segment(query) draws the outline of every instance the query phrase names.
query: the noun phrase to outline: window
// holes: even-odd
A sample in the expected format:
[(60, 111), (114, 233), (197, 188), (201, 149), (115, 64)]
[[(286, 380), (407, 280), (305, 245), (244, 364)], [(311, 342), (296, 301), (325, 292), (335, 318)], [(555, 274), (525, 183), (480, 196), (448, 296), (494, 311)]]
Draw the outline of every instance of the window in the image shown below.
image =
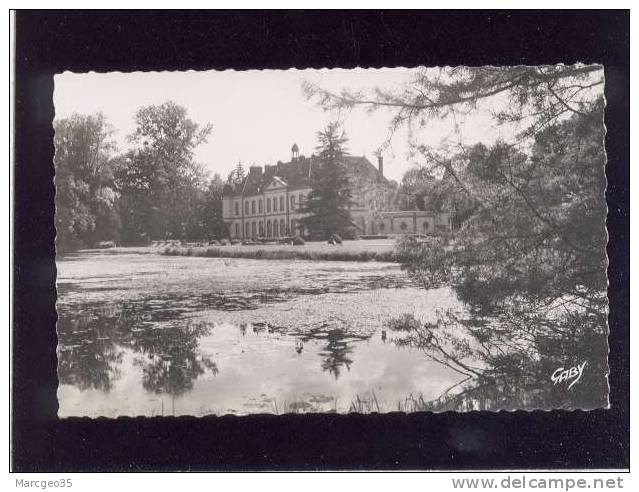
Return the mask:
[[(237, 239), (240, 235), (239, 226), (239, 224), (235, 224), (235, 236)], [(237, 202), (236, 205), (238, 205)]]
[(263, 211), (263, 204), (261, 198), (258, 202), (258, 211), (261, 215)]
[(245, 225), (245, 238), (249, 237), (250, 233), (250, 224), (247, 222)]
[(257, 232), (256, 229), (256, 222), (252, 222), (251, 227), (251, 237), (255, 237)]
[[(285, 221), (286, 220), (282, 219), (280, 221), (280, 235), (285, 236), (283, 235), (287, 235), (286, 224), (285, 226)], [(283, 200), (283, 197), (282, 198)]]
[(279, 199), (280, 211), (285, 211), (285, 199), (282, 195)]
[(383, 222), (379, 224), (379, 229), (380, 231), (384, 231), (385, 227), (385, 225)]
[(303, 201), (303, 194), (301, 193), (299, 193), (298, 198), (298, 204), (301, 210), (302, 207)]
[(276, 212), (277, 212), (277, 199), (275, 196), (273, 199), (273, 211)]
[(428, 231), (430, 226), (427, 220), (423, 223), (423, 227), (424, 231)]
[[(260, 221), (259, 224), (259, 236), (262, 237), (264, 236), (264, 229), (263, 225), (264, 225), (262, 221)], [(261, 200), (259, 203), (261, 204)]]
[(246, 200), (244, 206), (244, 214), (247, 215), (248, 215), (249, 211), (249, 204), (248, 200)]
[[(267, 237), (272, 237), (272, 227), (271, 222), (269, 219), (267, 222)], [(270, 202), (270, 199), (269, 200)]]
[(266, 202), (266, 209), (267, 213), (270, 213), (271, 211), (271, 200), (269, 197)]
[(278, 223), (276, 219), (274, 222), (273, 220), (273, 237), (278, 237)]
[(294, 210), (295, 208), (295, 196), (291, 194), (290, 201), (291, 210)]
[(291, 233), (292, 235), (296, 235), (298, 232), (298, 228), (297, 221), (296, 219), (292, 219), (291, 222)]
[(400, 229), (403, 231), (405, 231), (407, 228), (408, 227), (406, 223), (402, 221), (400, 224)]
[(251, 204), (251, 214), (254, 215), (256, 214), (256, 203), (254, 199)]
[(237, 216), (241, 215), (240, 214), (239, 206), (240, 206), (239, 202), (235, 202), (235, 215)]

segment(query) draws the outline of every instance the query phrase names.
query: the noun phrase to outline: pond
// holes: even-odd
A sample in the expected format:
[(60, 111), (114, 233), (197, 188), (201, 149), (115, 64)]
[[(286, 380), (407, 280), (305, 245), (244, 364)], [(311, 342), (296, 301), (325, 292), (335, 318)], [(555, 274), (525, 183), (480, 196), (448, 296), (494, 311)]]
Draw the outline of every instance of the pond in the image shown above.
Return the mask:
[(434, 399), (463, 378), (457, 371), (435, 362), (418, 349), (396, 345), (385, 327), (388, 320), (408, 313), (426, 321), (435, 319), (436, 311), (461, 308), (450, 289), (422, 290), (413, 285), (397, 264), (369, 262), (329, 262), (177, 257), (126, 252), (86, 251), (58, 258), (58, 396), (60, 416), (129, 416), (235, 414), (306, 412), (395, 411), (403, 408), (402, 403), (412, 398)]

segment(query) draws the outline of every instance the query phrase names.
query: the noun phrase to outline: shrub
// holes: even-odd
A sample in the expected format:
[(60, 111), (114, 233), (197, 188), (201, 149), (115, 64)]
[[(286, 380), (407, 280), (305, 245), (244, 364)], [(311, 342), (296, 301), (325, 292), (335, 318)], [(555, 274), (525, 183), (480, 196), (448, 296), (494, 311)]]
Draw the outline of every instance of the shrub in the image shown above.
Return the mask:
[(105, 249), (117, 247), (114, 241), (101, 241), (99, 242), (98, 242), (96, 247), (99, 249)]
[(292, 245), (298, 246), (301, 245), (305, 245), (305, 242), (303, 238), (298, 235), (294, 237), (292, 241)]
[(226, 246), (231, 244), (231, 241), (227, 238), (223, 238), (220, 242), (220, 243), (222, 246)]
[(330, 236), (329, 241), (332, 244), (342, 244), (343, 241), (341, 236), (335, 233)]
[(342, 239), (355, 240), (359, 238), (359, 233), (357, 228), (355, 227), (349, 227), (341, 231), (341, 235), (337, 235)]

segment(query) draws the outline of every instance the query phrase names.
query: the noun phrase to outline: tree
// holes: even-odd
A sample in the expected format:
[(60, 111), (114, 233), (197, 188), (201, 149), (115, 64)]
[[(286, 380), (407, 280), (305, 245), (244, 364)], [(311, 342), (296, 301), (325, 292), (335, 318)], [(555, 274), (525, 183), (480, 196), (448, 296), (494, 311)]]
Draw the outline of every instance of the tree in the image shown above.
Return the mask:
[(240, 161), (236, 166), (229, 174), (227, 180), (228, 184), (237, 185), (243, 183), (246, 173)]
[(116, 149), (111, 137), (111, 130), (101, 113), (86, 116), (77, 114), (54, 122), (55, 135), (54, 142), (56, 151), (54, 155), (56, 195), (56, 247), (60, 252), (84, 246), (92, 246), (100, 240), (118, 240), (120, 225), (117, 208), (118, 194), (114, 189), (112, 152)]
[(129, 138), (135, 147), (122, 161), (117, 176), (118, 185), (122, 195), (122, 219), (125, 238), (128, 242), (145, 241), (151, 238), (182, 238), (187, 236), (189, 230), (193, 228), (192, 220), (198, 215), (194, 213), (205, 187), (205, 174), (201, 166), (194, 161), (194, 152), (197, 146), (205, 142), (212, 129), (210, 124), (202, 128), (187, 117), (187, 109), (169, 101), (159, 105), (153, 105), (141, 108), (136, 114), (137, 129)]
[(313, 168), (312, 183), (312, 188), (303, 207), (303, 213), (308, 214), (302, 221), (303, 225), (309, 229), (311, 236), (325, 239), (336, 233), (344, 237), (353, 236), (353, 224), (349, 209), (352, 203), (351, 194), (351, 188), (346, 168), (341, 160), (346, 154), (345, 145), (348, 141), (344, 133), (337, 123), (330, 123), (326, 128), (317, 134), (319, 145), (317, 146), (319, 166)]
[[(443, 176), (474, 206), (449, 246), (436, 238), (425, 242), (408, 238), (398, 246), (403, 267), (426, 289), (444, 284), (452, 286), (468, 308), (469, 314), (440, 313), (437, 323), (424, 323), (409, 316), (391, 323), (399, 337), (397, 341), (424, 349), (429, 355), (464, 375), (465, 379), (423, 409), (482, 409), (534, 407), (593, 408), (607, 405), (607, 330), (605, 200), (603, 101), (603, 72), (601, 66), (557, 66), (547, 67), (505, 67), (420, 69), (403, 89), (334, 94), (306, 83), (305, 90), (325, 107), (353, 107), (358, 105), (395, 110), (389, 125), (391, 133), (401, 125), (425, 126), (428, 122), (470, 112), (478, 108), (493, 109), (494, 121), (514, 129), (511, 140), (489, 146), (459, 146), (453, 151), (449, 148), (431, 149), (417, 141), (410, 142), (433, 174)], [(581, 383), (570, 391), (547, 383), (553, 370), (586, 360), (590, 366)]]
[(189, 222), (190, 226), (187, 232), (187, 237), (195, 239), (200, 239), (209, 238), (218, 239), (228, 237), (228, 233), (227, 226), (223, 219), (222, 210), (222, 203), (224, 182), (219, 174), (215, 174), (209, 182), (207, 187), (199, 193), (199, 203), (196, 209), (193, 210), (193, 219)]

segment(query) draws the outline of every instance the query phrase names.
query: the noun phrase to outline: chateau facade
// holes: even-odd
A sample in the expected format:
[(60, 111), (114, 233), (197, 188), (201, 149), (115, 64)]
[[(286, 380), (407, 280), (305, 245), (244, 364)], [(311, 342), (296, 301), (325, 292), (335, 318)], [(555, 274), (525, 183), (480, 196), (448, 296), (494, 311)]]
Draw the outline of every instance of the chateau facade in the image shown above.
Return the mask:
[[(313, 173), (319, 168), (320, 162), (315, 156), (307, 157), (300, 155), (295, 143), (291, 150), (291, 161), (284, 163), (279, 161), (276, 165), (250, 166), (248, 175), (243, 180), (225, 186), (223, 197), (223, 218), (228, 226), (231, 239), (281, 238), (306, 233), (302, 228), (300, 220), (306, 215), (302, 213), (304, 202), (310, 193)], [(353, 205), (350, 210), (353, 221), (360, 235), (385, 235), (419, 233), (429, 234), (450, 229), (450, 213), (432, 213), (416, 210), (407, 210), (409, 201), (398, 193), (396, 184), (390, 182), (383, 176), (383, 159), (379, 156), (377, 169), (366, 157), (344, 156), (343, 163), (347, 169), (352, 188)]]

